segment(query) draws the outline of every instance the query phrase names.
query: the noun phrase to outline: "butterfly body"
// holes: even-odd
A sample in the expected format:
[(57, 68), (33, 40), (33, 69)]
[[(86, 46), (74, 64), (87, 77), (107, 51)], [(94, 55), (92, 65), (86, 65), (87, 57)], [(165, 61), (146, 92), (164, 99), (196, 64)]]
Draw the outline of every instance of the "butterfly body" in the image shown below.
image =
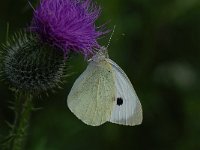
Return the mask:
[(103, 47), (97, 54), (93, 56), (89, 63), (87, 68), (80, 76), (75, 82), (68, 96), (68, 101), (67, 99), (68, 106), (73, 113), (81, 120), (86, 124), (94, 126), (98, 126), (108, 121), (114, 123), (125, 125), (139, 125), (142, 121), (142, 110), (141, 105), (132, 85), (128, 78), (121, 68), (114, 62), (108, 58), (107, 50)]

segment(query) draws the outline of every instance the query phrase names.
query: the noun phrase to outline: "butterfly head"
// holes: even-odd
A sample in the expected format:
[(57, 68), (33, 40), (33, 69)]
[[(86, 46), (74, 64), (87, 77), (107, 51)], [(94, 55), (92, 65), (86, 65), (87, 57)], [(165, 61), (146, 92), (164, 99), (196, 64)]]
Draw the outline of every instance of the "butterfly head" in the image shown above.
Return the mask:
[(100, 49), (96, 49), (95, 55), (90, 59), (87, 61), (91, 62), (89, 61), (99, 62), (104, 60), (108, 58), (109, 58), (108, 51), (108, 47), (110, 46), (111, 40), (115, 31), (116, 26), (114, 26), (114, 28), (109, 40), (107, 46), (106, 47), (104, 46), (100, 47)]
[(107, 58), (109, 58), (108, 53), (108, 51), (106, 47), (102, 46), (101, 48), (96, 50), (95, 53), (91, 59), (89, 59), (89, 63), (90, 61), (99, 62), (105, 60)]

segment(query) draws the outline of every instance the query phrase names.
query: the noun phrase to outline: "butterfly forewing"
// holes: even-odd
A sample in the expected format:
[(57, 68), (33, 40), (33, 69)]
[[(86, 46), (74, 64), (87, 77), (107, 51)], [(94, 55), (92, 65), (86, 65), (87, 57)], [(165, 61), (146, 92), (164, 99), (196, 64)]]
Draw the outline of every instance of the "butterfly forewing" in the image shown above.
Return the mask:
[(124, 125), (132, 125), (130, 126), (141, 124), (142, 120), (142, 108), (140, 102), (132, 85), (126, 74), (124, 72), (116, 63), (109, 59), (106, 61), (112, 65), (112, 70), (114, 75), (115, 87), (115, 102), (112, 113), (111, 114), (110, 122), (111, 122)]
[(96, 126), (100, 125), (104, 123), (109, 120), (111, 113), (112, 112), (115, 99), (115, 88), (114, 77), (112, 74), (112, 66), (108, 63), (106, 61), (102, 61), (100, 62), (90, 62), (90, 63), (87, 68), (82, 74), (76, 81), (73, 86), (70, 93), (69, 93), (67, 102), (70, 109), (75, 115), (85, 123), (89, 125)]

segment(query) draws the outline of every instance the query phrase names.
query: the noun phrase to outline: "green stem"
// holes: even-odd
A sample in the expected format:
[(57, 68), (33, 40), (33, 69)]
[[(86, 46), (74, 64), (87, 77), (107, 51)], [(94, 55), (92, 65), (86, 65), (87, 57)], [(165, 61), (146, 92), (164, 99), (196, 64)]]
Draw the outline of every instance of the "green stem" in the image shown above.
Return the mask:
[(27, 95), (18, 93), (16, 94), (15, 109), (14, 107), (15, 113), (15, 121), (11, 131), (11, 136), (10, 134), (11, 139), (9, 143), (8, 141), (9, 146), (8, 147), (9, 150), (23, 150), (24, 148), (25, 143), (28, 129), (30, 117), (31, 111), (33, 106), (32, 105), (32, 95)]
[(18, 106), (16, 107), (20, 109), (16, 112), (16, 117), (14, 130), (15, 138), (13, 141), (12, 150), (22, 150), (24, 147), (25, 140), (27, 135), (27, 133), (29, 122), (31, 112), (32, 108), (32, 96), (30, 95), (25, 95), (18, 94), (20, 95), (16, 98), (18, 99), (16, 103)]

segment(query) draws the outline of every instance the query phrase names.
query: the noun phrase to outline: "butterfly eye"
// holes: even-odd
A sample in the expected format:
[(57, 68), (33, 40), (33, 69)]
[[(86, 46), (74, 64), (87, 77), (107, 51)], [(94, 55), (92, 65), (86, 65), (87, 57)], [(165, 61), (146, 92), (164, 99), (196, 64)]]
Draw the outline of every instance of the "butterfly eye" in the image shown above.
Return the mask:
[(87, 61), (90, 62), (94, 60), (90, 59)]
[(117, 105), (120, 106), (123, 104), (123, 99), (121, 98), (117, 98)]

